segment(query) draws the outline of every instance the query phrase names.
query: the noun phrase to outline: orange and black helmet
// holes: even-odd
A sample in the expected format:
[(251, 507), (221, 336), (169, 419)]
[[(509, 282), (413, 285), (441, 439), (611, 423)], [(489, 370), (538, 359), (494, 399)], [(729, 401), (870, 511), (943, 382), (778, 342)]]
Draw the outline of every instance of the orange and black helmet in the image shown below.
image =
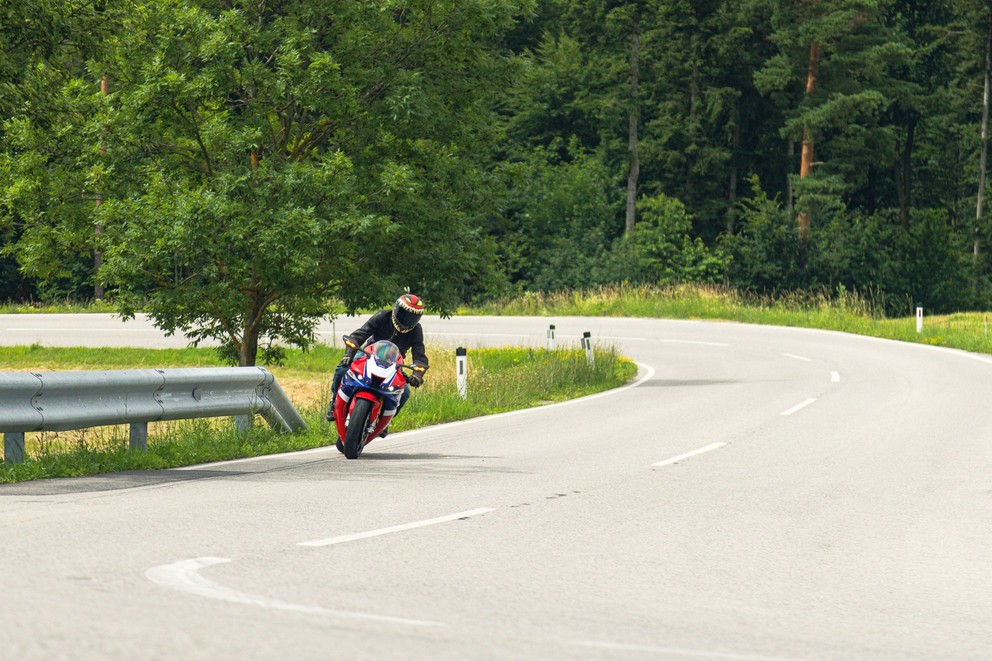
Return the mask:
[(414, 329), (419, 323), (424, 311), (424, 305), (421, 298), (412, 294), (404, 294), (398, 298), (393, 308), (392, 315), (392, 322), (396, 330), (401, 333), (405, 333)]

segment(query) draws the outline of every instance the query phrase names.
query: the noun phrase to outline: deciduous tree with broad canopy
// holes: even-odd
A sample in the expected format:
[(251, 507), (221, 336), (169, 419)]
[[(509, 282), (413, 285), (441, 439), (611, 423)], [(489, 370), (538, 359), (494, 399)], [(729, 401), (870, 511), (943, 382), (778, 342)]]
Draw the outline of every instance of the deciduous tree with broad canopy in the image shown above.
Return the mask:
[[(27, 233), (41, 238), (63, 230), (85, 236), (87, 228), (61, 226), (49, 210), (68, 199), (96, 227), (104, 261), (101, 273), (125, 318), (143, 309), (167, 332), (183, 331), (196, 340), (219, 339), (243, 365), (254, 365), (267, 340), (308, 346), (330, 300), (342, 300), (350, 309), (387, 302), (410, 285), (442, 314), (453, 307), (463, 287), (492, 265), (474, 224), (486, 200), (472, 183), (481, 174), (475, 154), (490, 136), (492, 96), (500, 87), (506, 64), (498, 40), (530, 6), (529, 0), (463, 0), (458, 2), (369, 0), (158, 0), (154, 2), (106, 0), (102, 18), (113, 26), (87, 63), (69, 75), (61, 96), (69, 112), (55, 118), (60, 130), (24, 125), (22, 176), (37, 174), (54, 163), (73, 163), (57, 188), (63, 198), (22, 205)], [(56, 139), (72, 132), (72, 124), (97, 147), (80, 155), (78, 140)], [(111, 81), (106, 97), (98, 92), (101, 75)]]

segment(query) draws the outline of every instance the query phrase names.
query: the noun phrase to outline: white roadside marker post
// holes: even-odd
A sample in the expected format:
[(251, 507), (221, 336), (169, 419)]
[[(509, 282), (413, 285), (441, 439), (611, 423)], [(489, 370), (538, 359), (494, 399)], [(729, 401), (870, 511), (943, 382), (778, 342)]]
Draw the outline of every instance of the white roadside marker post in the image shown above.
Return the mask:
[(923, 306), (918, 304), (916, 308), (916, 329), (918, 334), (922, 332), (923, 326)]
[(550, 351), (554, 351), (556, 348), (555, 330), (555, 326), (556, 325), (552, 324), (547, 332), (548, 348)]
[(595, 359), (594, 352), (592, 347), (591, 332), (583, 332), (582, 345), (586, 352), (587, 361), (590, 368), (595, 368)]
[(459, 396), (463, 399), (467, 399), (467, 350), (461, 346), (456, 349), (457, 386)]

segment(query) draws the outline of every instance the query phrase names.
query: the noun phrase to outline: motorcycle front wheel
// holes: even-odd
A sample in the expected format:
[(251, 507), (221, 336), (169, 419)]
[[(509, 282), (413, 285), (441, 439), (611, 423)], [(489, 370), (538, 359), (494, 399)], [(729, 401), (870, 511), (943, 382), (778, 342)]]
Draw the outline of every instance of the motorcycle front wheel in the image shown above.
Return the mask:
[(369, 424), (369, 419), (372, 409), (372, 403), (366, 399), (359, 399), (355, 403), (350, 415), (350, 419), (346, 432), (344, 442), (344, 453), (347, 459), (357, 459), (361, 453), (364, 446), (364, 442)]

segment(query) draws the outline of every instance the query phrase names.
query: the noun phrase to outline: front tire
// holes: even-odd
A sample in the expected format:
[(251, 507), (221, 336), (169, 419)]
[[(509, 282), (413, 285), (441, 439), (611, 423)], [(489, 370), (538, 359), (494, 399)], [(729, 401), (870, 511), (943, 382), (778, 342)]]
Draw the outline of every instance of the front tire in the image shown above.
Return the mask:
[(372, 409), (372, 403), (366, 399), (359, 399), (355, 403), (350, 415), (350, 419), (346, 431), (344, 442), (344, 453), (347, 459), (357, 459), (362, 452), (369, 424), (369, 419)]

